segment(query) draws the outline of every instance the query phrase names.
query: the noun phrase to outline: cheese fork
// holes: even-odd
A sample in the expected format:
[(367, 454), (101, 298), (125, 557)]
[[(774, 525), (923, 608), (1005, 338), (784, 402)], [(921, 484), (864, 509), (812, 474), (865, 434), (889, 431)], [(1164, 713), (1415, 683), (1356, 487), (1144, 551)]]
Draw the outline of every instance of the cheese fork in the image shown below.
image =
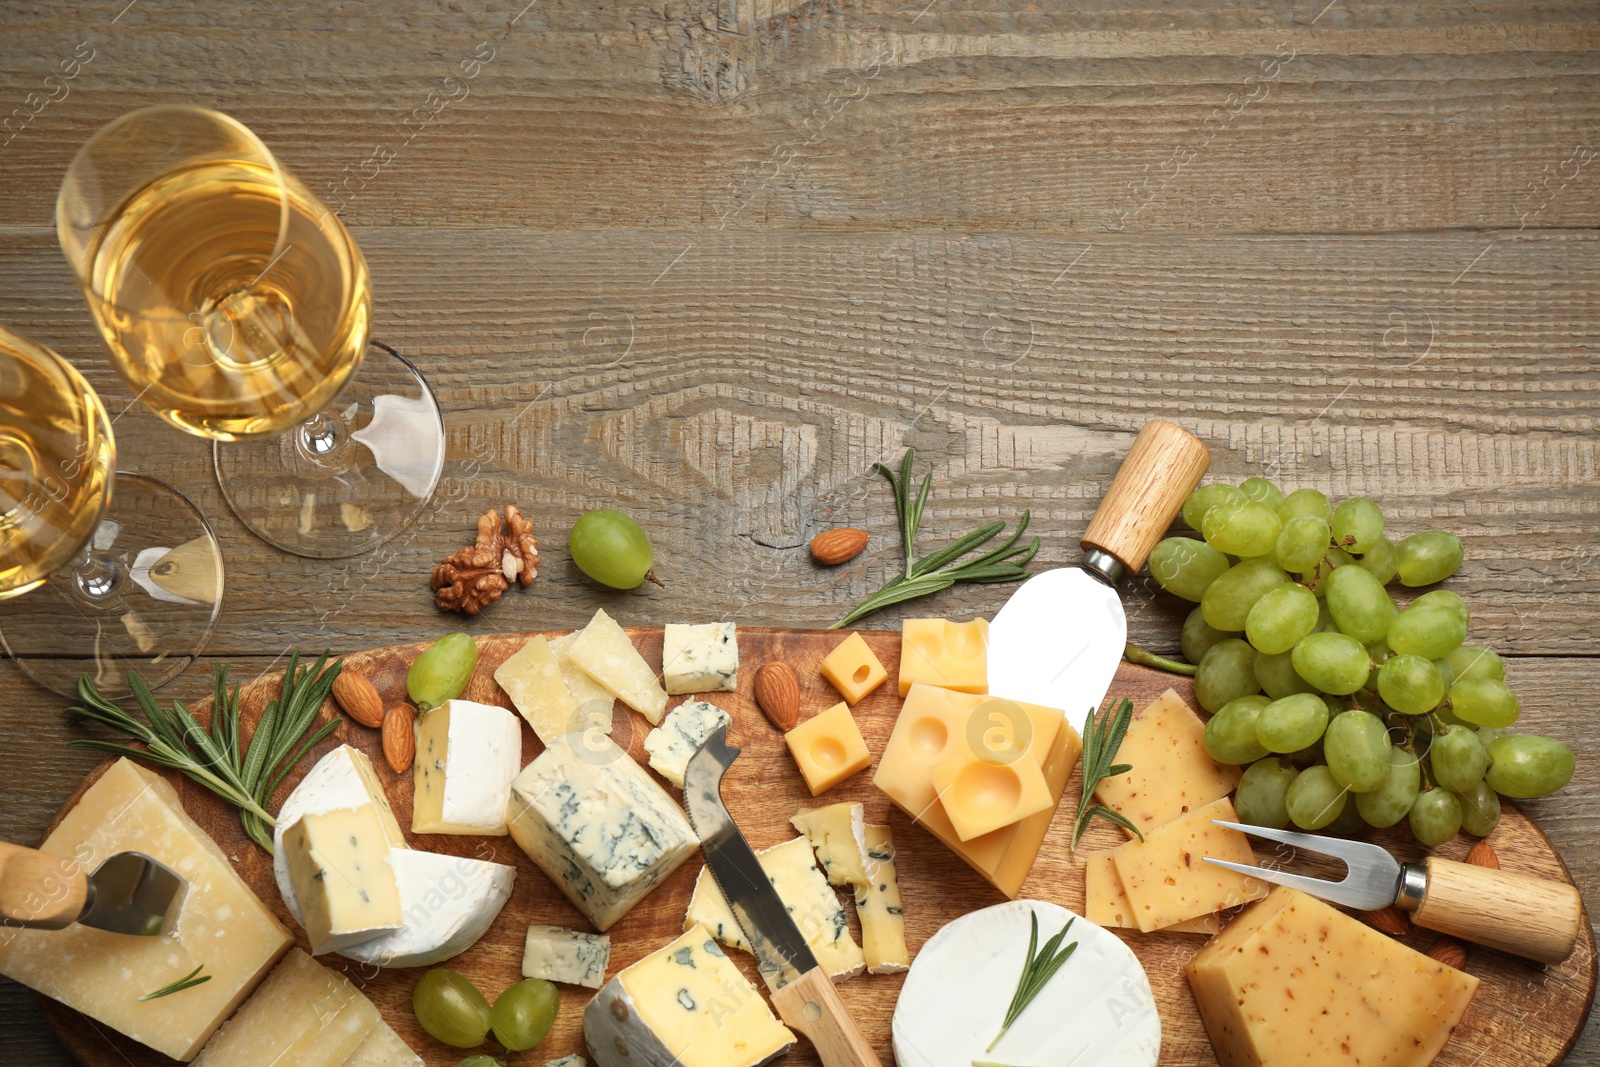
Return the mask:
[(109, 857), (91, 874), (84, 872), (74, 860), (0, 841), (0, 928), (61, 929), (76, 923), (121, 934), (155, 936), (169, 932), (179, 911), (188, 883), (163, 863), (139, 852), (120, 852)]
[(1204, 862), (1302, 891), (1339, 905), (1370, 912), (1391, 905), (1411, 913), (1415, 924), (1542, 963), (1558, 963), (1571, 956), (1584, 920), (1582, 899), (1574, 885), (1521, 873), (1481, 867), (1430, 856), (1420, 864), (1399, 861), (1385, 848), (1369, 843), (1215, 820), (1216, 825), (1343, 861), (1348, 869), (1344, 878), (1336, 882), (1279, 870), (1204, 857)]

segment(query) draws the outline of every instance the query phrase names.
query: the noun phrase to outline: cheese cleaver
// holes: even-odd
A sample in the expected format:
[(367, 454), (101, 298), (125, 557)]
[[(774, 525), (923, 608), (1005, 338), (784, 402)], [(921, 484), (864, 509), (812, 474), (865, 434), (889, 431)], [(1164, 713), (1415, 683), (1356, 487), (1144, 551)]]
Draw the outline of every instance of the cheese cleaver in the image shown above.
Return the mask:
[(155, 936), (172, 930), (188, 884), (182, 877), (160, 862), (139, 852), (121, 852), (108, 857), (92, 874), (85, 874), (74, 860), (0, 841), (0, 928), (61, 929), (76, 923), (121, 934)]
[(1102, 500), (1080, 544), (1085, 554), (1081, 567), (1055, 569), (1035, 575), (1018, 588), (990, 624), (988, 655), (988, 687), (991, 695), (1061, 709), (1080, 735), (1088, 712), (1101, 706), (1126, 648), (1127, 622), (1116, 585), (1125, 575), (1136, 575), (1210, 465), (1210, 452), (1196, 437), (1170, 422), (1155, 419), (1143, 427)]
[(828, 975), (823, 971), (798, 925), (728, 812), (721, 796), (721, 779), (741, 750), (726, 745), (726, 724), (713, 733), (689, 761), (684, 778), (683, 803), (700, 842), (707, 865), (751, 947), (781, 1019), (812, 1042), (825, 1067), (881, 1067), (880, 1061), (841, 1001)]

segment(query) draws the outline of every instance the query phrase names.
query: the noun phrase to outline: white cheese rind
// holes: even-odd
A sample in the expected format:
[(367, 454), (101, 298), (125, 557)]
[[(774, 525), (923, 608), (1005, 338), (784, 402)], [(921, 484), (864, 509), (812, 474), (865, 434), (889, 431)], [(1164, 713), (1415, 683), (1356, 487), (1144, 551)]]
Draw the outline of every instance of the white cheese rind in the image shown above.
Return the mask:
[(534, 924), (529, 927), (526, 937), (522, 968), (523, 976), (597, 989), (603, 986), (611, 948), (610, 938), (603, 934), (589, 934), (560, 927)]
[(412, 831), (418, 833), (494, 836), (506, 834), (505, 812), (511, 783), (521, 764), (521, 725), (517, 716), (503, 708), (455, 698), (417, 718)]
[(655, 673), (636, 649), (624, 630), (602, 610), (597, 610), (590, 622), (566, 650), (573, 662), (610, 693), (643, 715), (653, 725), (659, 725), (666, 710), (667, 693), (657, 680)]
[(663, 676), (666, 692), (670, 695), (677, 695), (723, 691), (736, 691), (739, 658), (735, 622), (716, 622), (703, 624), (667, 624), (664, 629)]
[(693, 700), (684, 703), (667, 715), (661, 725), (646, 736), (643, 746), (649, 756), (649, 765), (676, 787), (682, 788), (688, 762), (709, 736), (720, 727), (732, 723), (731, 715), (723, 709), (705, 701)]

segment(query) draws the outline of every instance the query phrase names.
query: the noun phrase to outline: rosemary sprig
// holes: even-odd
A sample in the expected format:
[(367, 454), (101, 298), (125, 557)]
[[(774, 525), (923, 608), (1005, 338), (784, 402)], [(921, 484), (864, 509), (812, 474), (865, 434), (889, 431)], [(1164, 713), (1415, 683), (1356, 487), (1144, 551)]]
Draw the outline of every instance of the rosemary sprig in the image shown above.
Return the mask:
[(1025, 510), (1015, 532), (1002, 545), (966, 562), (957, 561), (994, 539), (1007, 527), (1002, 520), (983, 525), (919, 561), (915, 553), (915, 540), (931, 490), (932, 474), (925, 475), (913, 499), (911, 491), (914, 449), (907, 448), (898, 475), (882, 463), (874, 463), (874, 469), (888, 479), (893, 490), (905, 562), (903, 572), (829, 627), (837, 630), (886, 607), (939, 592), (960, 582), (995, 583), (1018, 581), (1028, 576), (1026, 569), (1041, 545), (1037, 537), (1023, 547), (1017, 544), (1030, 523), (1030, 512)]
[(139, 997), (140, 1002), (148, 1001), (167, 996), (204, 983), (211, 980), (212, 975), (199, 975), (205, 966), (203, 962), (187, 975), (167, 985)]
[(210, 731), (200, 725), (182, 702), (174, 701), (169, 708), (160, 707), (143, 678), (130, 670), (128, 683), (143, 718), (124, 710), (101, 695), (88, 674), (79, 679), (80, 705), (68, 710), (75, 721), (95, 721), (144, 745), (140, 748), (100, 738), (81, 738), (68, 742), (69, 748), (101, 751), (175, 769), (239, 809), (244, 832), (271, 854), (274, 819), (266, 809), (270, 796), (292, 767), (343, 721), (337, 716), (305, 737), (340, 670), (341, 663), (327, 664), (329, 653), (325, 651), (312, 667), (301, 669), (298, 650), (291, 657), (280, 693), (264, 710), (247, 745), (241, 733), (238, 684), (229, 687), (225, 663), (216, 669)]
[(1031, 929), (1027, 955), (1014, 996), (999, 1032), (986, 1048), (986, 1052), (993, 1050), (1009, 1029), (1078, 947), (1078, 942), (1073, 942), (1060, 950), (1060, 946), (1075, 919), (1069, 919), (1063, 928), (1039, 949), (1038, 944), (1038, 917), (1036, 912), (1030, 912)]
[(1103, 779), (1128, 773), (1133, 767), (1129, 764), (1111, 764), (1131, 722), (1133, 707), (1132, 701), (1124, 697), (1114, 711), (1110, 712), (1103, 708), (1098, 722), (1093, 708), (1089, 711), (1085, 725), (1082, 759), (1082, 789), (1070, 849), (1075, 852), (1091, 819), (1098, 815), (1129, 830), (1142, 841), (1142, 832), (1120, 813), (1094, 802), (1094, 790)]

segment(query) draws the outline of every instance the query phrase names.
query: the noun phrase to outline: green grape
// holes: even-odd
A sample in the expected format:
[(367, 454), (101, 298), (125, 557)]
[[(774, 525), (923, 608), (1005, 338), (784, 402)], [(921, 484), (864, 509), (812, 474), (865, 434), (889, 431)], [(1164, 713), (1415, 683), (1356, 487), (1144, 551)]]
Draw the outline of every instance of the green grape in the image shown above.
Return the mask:
[(1292, 662), (1292, 652), (1268, 654), (1258, 652), (1254, 661), (1254, 672), (1262, 691), (1271, 699), (1277, 699), (1297, 693), (1315, 692), (1314, 688), (1295, 672)]
[(540, 978), (527, 978), (512, 985), (499, 995), (490, 1011), (490, 1023), (497, 1040), (509, 1051), (522, 1051), (533, 1047), (545, 1038), (553, 1025), (559, 1006), (559, 994), (553, 982)]
[(1292, 654), (1292, 663), (1297, 673), (1319, 691), (1336, 695), (1347, 695), (1361, 689), (1368, 680), (1371, 660), (1364, 646), (1356, 638), (1340, 633), (1329, 632), (1310, 634), (1296, 645)]
[(1331, 526), (1334, 511), (1327, 497), (1318, 490), (1308, 488), (1297, 490), (1287, 495), (1277, 508), (1280, 518), (1286, 523), (1299, 516), (1306, 515), (1318, 517)]
[(421, 653), (409, 668), (406, 680), (407, 693), (419, 711), (426, 712), (458, 697), (471, 679), (477, 660), (477, 647), (471, 635), (454, 631), (441, 637)]
[(1419, 606), (1413, 605), (1394, 617), (1388, 626), (1387, 639), (1390, 646), (1396, 653), (1417, 655), (1430, 660), (1444, 657), (1460, 645), (1465, 635), (1466, 627), (1459, 615), (1449, 609), (1431, 605)]
[(1257, 739), (1257, 722), (1260, 711), (1272, 702), (1267, 698), (1259, 695), (1248, 695), (1231, 700), (1217, 711), (1204, 726), (1203, 743), (1211, 758), (1220, 763), (1235, 765), (1251, 764), (1266, 757), (1268, 752)]
[(1327, 707), (1318, 694), (1302, 693), (1275, 700), (1260, 710), (1256, 720), (1257, 739), (1268, 752), (1284, 754), (1297, 752), (1315, 743), (1327, 727), (1329, 717)]
[(1325, 597), (1329, 612), (1341, 631), (1366, 644), (1377, 640), (1385, 635), (1396, 611), (1393, 601), (1379, 580), (1359, 566), (1338, 567), (1326, 580)]
[(1335, 780), (1358, 795), (1375, 790), (1384, 783), (1389, 773), (1391, 744), (1385, 724), (1377, 717), (1363, 710), (1352, 710), (1336, 716), (1328, 723), (1323, 743), (1327, 764)]
[(1181, 631), (1180, 645), (1183, 656), (1189, 663), (1198, 664), (1208, 650), (1225, 639), (1240, 637), (1239, 633), (1217, 630), (1205, 621), (1203, 610), (1197, 606), (1187, 616)]
[(1348, 697), (1327, 694), (1320, 694), (1329, 712), (1330, 722), (1335, 717), (1347, 711), (1361, 709), (1354, 707), (1353, 702), (1347, 703)]
[(1285, 758), (1294, 765), (1301, 768), (1324, 763), (1322, 739), (1320, 738), (1312, 744), (1302, 749), (1287, 754)]
[(1150, 572), (1163, 589), (1186, 600), (1198, 603), (1208, 586), (1231, 567), (1223, 552), (1202, 541), (1186, 537), (1168, 537), (1159, 542), (1151, 552), (1148, 561)]
[(1479, 781), (1473, 788), (1457, 795), (1462, 811), (1462, 830), (1479, 838), (1488, 836), (1497, 826), (1501, 813), (1501, 806), (1498, 794), (1484, 781)]
[(1455, 573), (1463, 561), (1463, 545), (1455, 535), (1442, 531), (1430, 531), (1412, 535), (1402, 540), (1397, 547), (1398, 576), (1402, 584), (1409, 587), (1419, 587), (1442, 581)]
[(1347, 553), (1340, 549), (1331, 547), (1326, 550), (1320, 563), (1310, 571), (1301, 573), (1299, 580), (1310, 588), (1319, 598), (1325, 597), (1330, 576), (1339, 568), (1353, 565), (1356, 561)]
[(1356, 795), (1356, 806), (1363, 819), (1374, 827), (1385, 828), (1395, 825), (1409, 814), (1418, 796), (1421, 785), (1421, 765), (1417, 757), (1411, 752), (1399, 747), (1391, 747), (1388, 755), (1389, 767), (1385, 780), (1374, 790)]
[(1464, 793), (1483, 780), (1488, 762), (1487, 753), (1474, 731), (1468, 727), (1451, 727), (1448, 731), (1434, 734), (1429, 754), (1429, 760), (1436, 782), (1446, 789)]
[(1487, 648), (1462, 645), (1445, 656), (1454, 670), (1456, 680), (1478, 678), (1501, 681), (1506, 677), (1504, 663), (1498, 655)]
[(1228, 703), (1242, 696), (1253, 695), (1259, 691), (1253, 668), (1254, 651), (1246, 641), (1234, 637), (1215, 644), (1205, 655), (1197, 666), (1195, 678), (1196, 698), (1207, 712), (1215, 713)]
[(1281, 529), (1281, 523), (1272, 507), (1249, 500), (1242, 499), (1237, 501), (1225, 501), (1210, 508), (1206, 513), (1202, 522), (1202, 531), (1206, 542), (1223, 552), (1244, 558), (1265, 556), (1273, 552)]
[(1305, 830), (1319, 830), (1331, 824), (1340, 816), (1347, 801), (1348, 793), (1333, 777), (1327, 766), (1315, 765), (1301, 771), (1287, 790), (1285, 801), (1287, 813), (1294, 824)]
[(1205, 620), (1220, 631), (1244, 631), (1249, 611), (1260, 597), (1274, 587), (1289, 582), (1289, 577), (1269, 556), (1242, 561), (1210, 584), (1201, 600)]
[(490, 1028), (490, 1004), (469, 978), (457, 971), (446, 968), (435, 968), (425, 973), (413, 990), (413, 1010), (419, 1023), (425, 1031), (443, 1043), (459, 1048), (473, 1048), (483, 1042)]
[(1300, 772), (1279, 758), (1269, 757), (1255, 762), (1245, 770), (1236, 788), (1233, 804), (1240, 823), (1276, 829), (1287, 828), (1289, 817), (1285, 802), (1287, 791)]
[(1376, 578), (1381, 585), (1386, 585), (1395, 579), (1398, 566), (1398, 556), (1396, 546), (1386, 537), (1380, 537), (1379, 541), (1368, 549), (1356, 563), (1361, 568)]
[(1486, 750), (1496, 741), (1505, 736), (1510, 736), (1510, 732), (1507, 728), (1476, 727), (1475, 731), (1481, 744)]
[(1488, 749), (1490, 766), (1484, 778), (1496, 793), (1518, 799), (1534, 799), (1545, 796), (1564, 787), (1571, 779), (1575, 766), (1574, 754), (1565, 744), (1555, 739), (1534, 735), (1510, 735), (1493, 742)]
[(1508, 727), (1517, 721), (1520, 715), (1520, 705), (1514, 693), (1502, 682), (1485, 679), (1470, 678), (1456, 681), (1448, 691), (1453, 713), (1461, 720), (1477, 726)]
[(1273, 482), (1263, 477), (1251, 477), (1240, 483), (1239, 488), (1242, 494), (1252, 501), (1264, 504), (1274, 509), (1285, 499), (1284, 494)]
[(1283, 526), (1274, 548), (1275, 561), (1285, 570), (1298, 573), (1312, 569), (1328, 549), (1331, 533), (1329, 526), (1319, 516), (1301, 515), (1288, 520)]
[(1367, 830), (1367, 824), (1360, 814), (1358, 805), (1348, 800), (1337, 817), (1321, 831), (1325, 834), (1346, 837), (1355, 837)]
[(1375, 503), (1366, 498), (1357, 497), (1344, 500), (1335, 511), (1331, 525), (1334, 543), (1353, 555), (1364, 553), (1378, 542), (1383, 535), (1384, 523), (1382, 512)]
[(1459, 594), (1448, 590), (1434, 590), (1417, 597), (1409, 607), (1438, 607), (1454, 611), (1460, 618), (1463, 626), (1470, 627), (1470, 613), (1465, 601)]
[(1433, 788), (1422, 792), (1414, 803), (1409, 814), (1409, 825), (1413, 835), (1420, 843), (1432, 847), (1442, 844), (1456, 834), (1462, 823), (1462, 809), (1458, 798), (1454, 793), (1442, 788)]
[(1313, 632), (1322, 632), (1337, 631), (1338, 627), (1326, 605), (1325, 599), (1319, 598), (1319, 611), (1318, 622)]
[(611, 509), (598, 509), (586, 513), (575, 523), (569, 536), (569, 552), (580, 570), (595, 581), (615, 589), (631, 589), (652, 576), (653, 549), (647, 535), (631, 517)]
[(1448, 657), (1431, 661), (1440, 674), (1444, 690), (1448, 690), (1455, 680), (1455, 671)]
[(1444, 698), (1445, 686), (1433, 662), (1414, 655), (1397, 655), (1385, 661), (1378, 671), (1377, 688), (1380, 696), (1390, 708), (1408, 715), (1423, 715), (1437, 707)]
[(504, 1067), (501, 1061), (492, 1056), (481, 1054), (476, 1054), (465, 1058), (458, 1063), (457, 1067)]
[(1182, 520), (1194, 530), (1200, 531), (1205, 514), (1212, 507), (1219, 503), (1226, 501), (1247, 499), (1239, 489), (1225, 483), (1213, 483), (1197, 488), (1186, 500), (1181, 511)]
[(1258, 652), (1276, 654), (1288, 652), (1315, 628), (1319, 613), (1317, 599), (1310, 591), (1295, 583), (1285, 583), (1275, 586), (1259, 598), (1247, 614), (1245, 631), (1248, 639)]

